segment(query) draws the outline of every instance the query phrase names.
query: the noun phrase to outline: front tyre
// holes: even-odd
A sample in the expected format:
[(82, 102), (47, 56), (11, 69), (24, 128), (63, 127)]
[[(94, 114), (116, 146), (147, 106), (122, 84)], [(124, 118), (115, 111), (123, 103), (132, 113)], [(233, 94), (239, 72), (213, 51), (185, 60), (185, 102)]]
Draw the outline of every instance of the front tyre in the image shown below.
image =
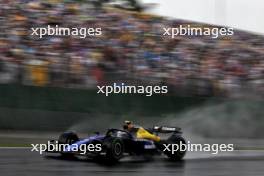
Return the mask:
[[(79, 138), (76, 133), (72, 132), (65, 132), (59, 136), (58, 143), (61, 144), (66, 144), (70, 145), (80, 140), (79, 139)], [(64, 157), (73, 157), (74, 154), (65, 152), (63, 151), (61, 151), (61, 155)]]
[(110, 138), (105, 141), (106, 153), (106, 159), (107, 161), (116, 162), (120, 160), (123, 156), (124, 150), (124, 145), (122, 140), (118, 138)]

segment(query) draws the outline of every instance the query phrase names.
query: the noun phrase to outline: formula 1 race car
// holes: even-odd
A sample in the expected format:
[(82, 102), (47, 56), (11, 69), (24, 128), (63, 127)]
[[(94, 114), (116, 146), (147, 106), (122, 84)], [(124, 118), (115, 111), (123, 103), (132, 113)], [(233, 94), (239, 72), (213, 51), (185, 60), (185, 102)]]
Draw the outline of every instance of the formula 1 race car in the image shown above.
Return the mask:
[[(109, 129), (104, 136), (97, 133), (92, 136), (83, 139), (79, 139), (76, 133), (72, 132), (66, 132), (60, 135), (57, 144), (65, 144), (69, 145), (61, 151), (56, 151), (54, 152), (59, 153), (64, 156), (69, 156), (84, 155), (88, 157), (95, 158), (100, 156), (109, 161), (114, 162), (119, 161), (123, 157), (127, 155), (134, 156), (147, 156), (160, 155), (164, 154), (173, 161), (177, 161), (182, 160), (185, 155), (186, 151), (179, 151), (172, 152), (168, 150), (164, 150), (166, 145), (175, 144), (186, 144), (186, 142), (182, 135), (181, 129), (176, 127), (163, 127), (157, 126), (146, 130), (148, 133), (157, 135), (157, 137), (160, 133), (167, 134), (171, 135), (165, 139), (160, 139), (159, 142), (147, 139), (139, 139), (135, 137), (129, 132), (125, 130), (115, 129)], [(81, 153), (81, 145), (88, 146), (86, 152)], [(50, 141), (54, 143), (54, 140)]]

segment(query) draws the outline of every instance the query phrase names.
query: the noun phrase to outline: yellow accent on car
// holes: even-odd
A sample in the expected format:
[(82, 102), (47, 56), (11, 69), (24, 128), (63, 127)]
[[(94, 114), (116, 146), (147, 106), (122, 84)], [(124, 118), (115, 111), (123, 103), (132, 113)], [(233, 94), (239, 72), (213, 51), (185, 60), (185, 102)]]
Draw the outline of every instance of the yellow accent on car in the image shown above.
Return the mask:
[(159, 142), (160, 141), (160, 137), (153, 134), (152, 134), (146, 130), (144, 128), (140, 127), (137, 132), (136, 134), (138, 139), (147, 139), (152, 140), (156, 142)]

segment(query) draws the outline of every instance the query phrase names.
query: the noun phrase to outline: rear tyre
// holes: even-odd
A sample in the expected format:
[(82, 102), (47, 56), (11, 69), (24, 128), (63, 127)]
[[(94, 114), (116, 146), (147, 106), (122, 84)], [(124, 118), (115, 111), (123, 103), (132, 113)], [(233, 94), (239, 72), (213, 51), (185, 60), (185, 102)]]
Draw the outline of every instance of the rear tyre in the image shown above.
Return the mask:
[(106, 153), (106, 160), (112, 162), (117, 162), (123, 157), (124, 149), (124, 145), (122, 140), (118, 138), (110, 138), (105, 141)]
[[(173, 161), (178, 161), (182, 160), (186, 153), (186, 150), (180, 151), (182, 150), (179, 150), (173, 153), (170, 151), (166, 151), (165, 153), (169, 159), (171, 159)], [(181, 136), (177, 135), (172, 135), (167, 141), (166, 143), (169, 144), (175, 144), (179, 146), (182, 144), (185, 145), (186, 143), (185, 139)]]

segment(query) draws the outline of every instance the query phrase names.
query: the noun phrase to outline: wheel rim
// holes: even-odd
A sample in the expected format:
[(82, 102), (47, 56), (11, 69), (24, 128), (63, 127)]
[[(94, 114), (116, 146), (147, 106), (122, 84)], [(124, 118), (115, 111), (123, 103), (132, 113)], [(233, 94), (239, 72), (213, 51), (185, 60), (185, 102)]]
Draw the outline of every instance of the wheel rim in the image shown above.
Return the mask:
[(120, 143), (116, 143), (114, 147), (114, 151), (116, 155), (120, 155), (122, 152), (122, 147)]

